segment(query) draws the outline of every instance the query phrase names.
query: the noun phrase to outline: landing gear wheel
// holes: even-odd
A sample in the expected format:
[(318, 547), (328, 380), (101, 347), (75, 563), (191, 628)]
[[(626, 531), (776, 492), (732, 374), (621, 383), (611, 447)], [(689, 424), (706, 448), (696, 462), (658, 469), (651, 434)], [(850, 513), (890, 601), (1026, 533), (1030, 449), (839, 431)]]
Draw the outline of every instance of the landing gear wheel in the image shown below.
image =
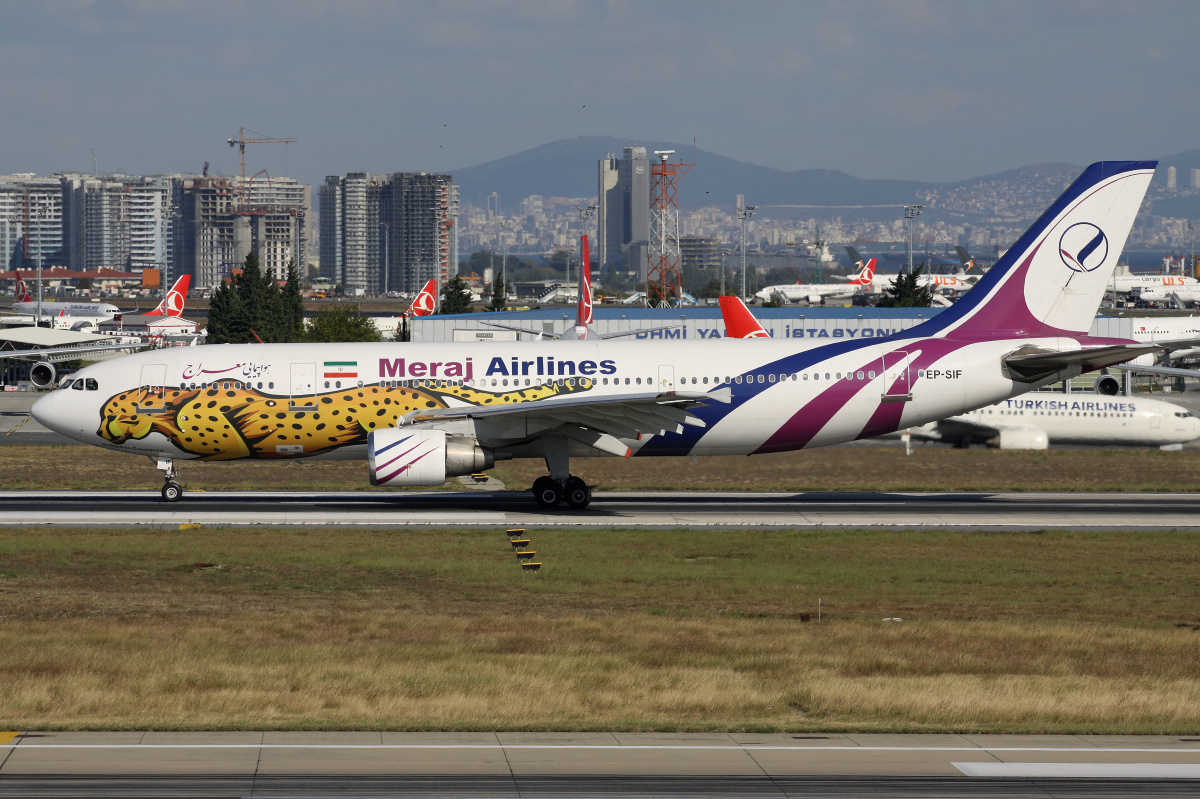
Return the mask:
[(576, 509), (583, 509), (590, 503), (591, 497), (590, 489), (582, 479), (571, 475), (566, 482), (565, 489), (565, 498), (569, 506)]
[(532, 492), (538, 505), (544, 508), (553, 508), (560, 504), (563, 498), (563, 490), (556, 481), (546, 475), (535, 480), (532, 488)]
[(163, 500), (167, 502), (177, 502), (181, 497), (183, 492), (181, 487), (177, 482), (169, 481), (162, 486), (161, 492)]

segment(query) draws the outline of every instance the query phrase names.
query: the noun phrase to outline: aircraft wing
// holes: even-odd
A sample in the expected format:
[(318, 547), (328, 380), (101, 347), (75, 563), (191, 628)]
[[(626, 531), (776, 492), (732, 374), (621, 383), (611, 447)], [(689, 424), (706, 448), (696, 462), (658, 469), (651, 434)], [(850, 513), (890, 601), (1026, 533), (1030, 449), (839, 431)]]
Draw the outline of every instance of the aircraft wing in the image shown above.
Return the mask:
[(1171, 377), (1200, 378), (1200, 370), (1188, 369), (1175, 367), (1155, 366), (1142, 366), (1123, 364), (1113, 365), (1107, 368), (1121, 370), (1138, 373), (1153, 374)]
[(971, 435), (979, 437), (992, 438), (1000, 434), (1000, 428), (992, 425), (986, 424), (960, 416), (940, 420), (935, 424), (943, 439), (955, 439)]
[(1142, 355), (1160, 351), (1161, 347), (1152, 344), (1140, 345), (1129, 344), (1059, 352), (1048, 352), (1029, 354), (1015, 353), (1004, 358), (1003, 364), (1011, 378), (1018, 381), (1032, 383), (1050, 376), (1064, 369), (1078, 365), (1086, 372), (1115, 365)]
[(35, 359), (54, 363), (58, 362), (83, 359), (92, 354), (104, 352), (111, 352), (125, 350), (132, 352), (141, 348), (145, 345), (131, 344), (110, 344), (80, 347), (41, 348), (0, 351), (0, 358)]
[(515, 418), (534, 423), (531, 427), (543, 429), (536, 436), (557, 433), (603, 452), (628, 458), (632, 451), (619, 438), (639, 439), (644, 435), (662, 435), (669, 431), (681, 433), (685, 425), (705, 427), (704, 421), (690, 413), (688, 409), (716, 402), (728, 403), (732, 400), (729, 388), (707, 393), (689, 392), (646, 393), (553, 399), (500, 406), (466, 406), (414, 411), (405, 416), (405, 423), (452, 421), (458, 419)]

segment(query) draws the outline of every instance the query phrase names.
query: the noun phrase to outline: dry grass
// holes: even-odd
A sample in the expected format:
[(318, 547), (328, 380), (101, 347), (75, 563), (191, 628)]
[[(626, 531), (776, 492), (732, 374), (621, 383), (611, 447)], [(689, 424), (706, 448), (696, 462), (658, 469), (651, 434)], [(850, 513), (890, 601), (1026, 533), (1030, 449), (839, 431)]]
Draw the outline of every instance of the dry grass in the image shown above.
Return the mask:
[[(1200, 538), (1193, 534), (876, 532), (536, 531), (534, 543), (545, 566), (536, 576), (519, 571), (502, 531), (395, 532), (383, 530), (294, 531), (256, 528), (189, 531), (0, 530), (0, 728), (677, 729), (1195, 733), (1200, 727), (1200, 620), (1194, 576), (1200, 561)], [(823, 598), (824, 619), (815, 623), (816, 598)]]
[[(1192, 491), (1200, 482), (1200, 450), (1169, 452), (1147, 449), (1061, 449), (1038, 452), (997, 451), (979, 448), (960, 450), (938, 447), (919, 448), (911, 457), (898, 447), (847, 447), (749, 457), (737, 456), (699, 458), (695, 464), (685, 458), (658, 459), (575, 459), (571, 470), (602, 490), (922, 491)], [(0, 446), (0, 489), (71, 488), (75, 489), (158, 490), (162, 478), (147, 458), (74, 446)], [(370, 490), (365, 462), (300, 460), (276, 462), (241, 461), (221, 463), (181, 462), (179, 466), (186, 489), (333, 490)], [(525, 490), (546, 469), (540, 460), (502, 461), (492, 473), (512, 489)]]

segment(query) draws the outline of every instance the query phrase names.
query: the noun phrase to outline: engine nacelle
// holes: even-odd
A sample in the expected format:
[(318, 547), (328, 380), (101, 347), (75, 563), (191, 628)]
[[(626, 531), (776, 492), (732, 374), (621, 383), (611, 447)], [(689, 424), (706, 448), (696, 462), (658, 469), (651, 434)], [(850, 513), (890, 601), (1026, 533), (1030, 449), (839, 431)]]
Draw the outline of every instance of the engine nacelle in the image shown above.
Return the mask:
[(368, 455), (370, 483), (376, 486), (441, 486), (447, 477), (475, 473), (491, 468), (494, 462), (492, 453), (480, 447), (475, 439), (449, 436), (442, 430), (406, 427), (375, 430), (368, 436)]
[[(1130, 365), (1141, 366), (1152, 366), (1156, 364), (1157, 360), (1157, 356), (1152, 353), (1146, 353), (1128, 362)], [(1174, 355), (1178, 358), (1178, 352)]]
[(30, 382), (37, 388), (42, 389), (47, 388), (53, 385), (57, 376), (55, 368), (50, 362), (38, 362), (31, 367), (30, 372)]
[(1121, 391), (1121, 381), (1111, 375), (1100, 375), (1094, 382), (1094, 392), (1099, 395), (1112, 396), (1118, 395)]
[(1048, 449), (1048, 435), (1044, 430), (1032, 428), (1001, 429), (999, 437), (999, 449), (1042, 450)]
[(822, 295), (818, 294), (809, 294), (806, 298), (807, 303), (811, 306), (812, 305), (818, 305), (822, 304), (823, 300)]

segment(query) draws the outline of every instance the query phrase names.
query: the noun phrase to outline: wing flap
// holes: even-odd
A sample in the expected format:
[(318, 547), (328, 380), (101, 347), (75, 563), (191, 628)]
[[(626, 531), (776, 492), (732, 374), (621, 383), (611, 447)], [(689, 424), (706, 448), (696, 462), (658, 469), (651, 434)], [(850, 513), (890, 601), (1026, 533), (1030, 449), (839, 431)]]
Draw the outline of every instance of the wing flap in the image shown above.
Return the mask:
[(1160, 346), (1148, 344), (1128, 344), (1059, 352), (1048, 352), (1029, 354), (1012, 354), (1001, 360), (1010, 378), (1020, 382), (1033, 383), (1066, 369), (1079, 366), (1083, 372), (1092, 371), (1130, 360), (1144, 354), (1162, 351)]

